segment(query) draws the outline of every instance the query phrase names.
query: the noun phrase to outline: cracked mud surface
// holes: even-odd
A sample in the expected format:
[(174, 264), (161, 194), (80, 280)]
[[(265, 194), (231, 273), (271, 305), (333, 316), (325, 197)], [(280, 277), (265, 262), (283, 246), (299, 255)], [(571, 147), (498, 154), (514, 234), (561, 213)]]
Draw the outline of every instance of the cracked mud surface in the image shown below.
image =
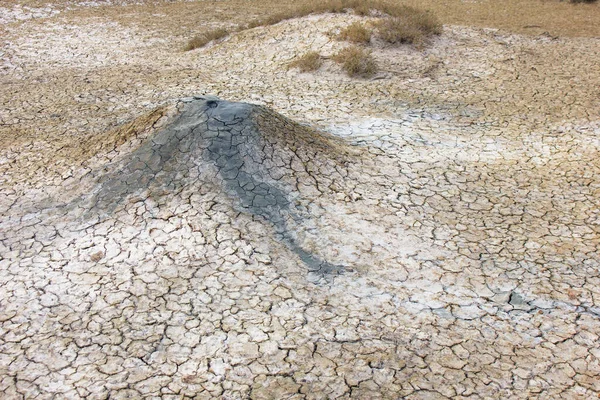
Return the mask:
[(492, 29), (445, 26), (443, 35), (423, 50), (375, 46), (374, 54), (383, 71), (372, 81), (347, 79), (330, 60), (316, 74), (301, 74), (284, 66), (295, 56), (314, 49), (329, 57), (346, 44), (331, 39), (330, 33), (362, 18), (348, 15), (313, 16), (236, 34), (222, 43), (184, 54), (172, 46), (178, 36), (155, 35), (165, 27), (128, 24), (108, 13), (70, 16), (68, 9), (18, 19), (13, 8), (0, 19), (3, 31), (0, 58), (0, 391), (9, 398), (272, 398), (596, 398), (600, 392), (600, 140), (600, 39), (517, 35)]

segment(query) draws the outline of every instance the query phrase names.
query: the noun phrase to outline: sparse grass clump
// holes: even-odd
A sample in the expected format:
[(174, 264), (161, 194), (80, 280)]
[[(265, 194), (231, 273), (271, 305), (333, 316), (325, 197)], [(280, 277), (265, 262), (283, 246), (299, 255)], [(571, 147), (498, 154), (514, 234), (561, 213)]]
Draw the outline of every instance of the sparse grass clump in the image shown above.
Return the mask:
[(394, 44), (406, 43), (411, 44), (423, 44), (428, 37), (441, 34), (442, 29), (442, 25), (436, 18), (429, 14), (424, 12), (412, 9), (403, 16), (396, 17), (385, 18), (377, 22), (377, 28), (379, 37), (386, 42)]
[(343, 68), (349, 76), (356, 77), (354, 76), (369, 77), (373, 75), (377, 72), (377, 65), (371, 53), (364, 49), (354, 46), (348, 47), (342, 50), (333, 56), (333, 60), (341, 64)]
[(187, 51), (202, 47), (211, 42), (217, 40), (221, 39), (227, 36), (230, 32), (223, 28), (218, 28), (206, 32), (201, 35), (195, 37), (190, 40), (185, 47), (184, 50)]
[(337, 37), (338, 40), (349, 41), (349, 42), (366, 44), (370, 42), (371, 38), (371, 31), (365, 28), (361, 23), (355, 22), (347, 27), (341, 31)]
[(321, 55), (317, 52), (311, 51), (298, 58), (291, 63), (290, 62), (289, 68), (298, 68), (301, 72), (305, 72), (316, 71), (321, 67), (322, 63), (322, 59)]

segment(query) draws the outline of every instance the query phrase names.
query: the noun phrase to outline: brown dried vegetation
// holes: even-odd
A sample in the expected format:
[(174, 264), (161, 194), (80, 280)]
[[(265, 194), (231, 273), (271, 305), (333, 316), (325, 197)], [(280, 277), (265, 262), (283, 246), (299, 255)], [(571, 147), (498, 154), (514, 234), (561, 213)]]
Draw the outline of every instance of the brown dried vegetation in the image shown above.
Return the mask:
[(322, 59), (321, 55), (317, 52), (311, 51), (298, 58), (289, 64), (289, 68), (298, 68), (301, 72), (305, 72), (316, 71), (321, 67), (322, 63)]
[(348, 41), (350, 42), (357, 43), (366, 44), (370, 43), (372, 32), (359, 23), (355, 22), (346, 28), (341, 31), (337, 37), (338, 40)]
[(183, 50), (187, 51), (202, 47), (209, 43), (223, 38), (227, 36), (230, 32), (223, 28), (219, 28), (207, 31), (202, 34), (191, 39), (187, 44)]
[(369, 77), (373, 75), (377, 72), (377, 65), (373, 57), (370, 52), (362, 48), (356, 46), (353, 46), (345, 48), (333, 56), (333, 60), (341, 64), (343, 69), (349, 76), (356, 77)]
[(377, 22), (378, 36), (386, 42), (394, 44), (402, 43), (417, 44), (423, 44), (430, 36), (442, 34), (442, 25), (434, 16), (428, 13), (413, 9), (407, 8), (406, 13), (400, 17), (384, 18)]

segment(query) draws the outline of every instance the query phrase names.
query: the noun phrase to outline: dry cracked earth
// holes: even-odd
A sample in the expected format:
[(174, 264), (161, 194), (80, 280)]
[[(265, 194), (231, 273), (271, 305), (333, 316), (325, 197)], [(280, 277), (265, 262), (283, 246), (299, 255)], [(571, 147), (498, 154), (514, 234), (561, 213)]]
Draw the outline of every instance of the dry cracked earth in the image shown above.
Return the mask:
[[(160, 398), (287, 399), (598, 398), (600, 385), (600, 39), (557, 37), (550, 34), (519, 35), (495, 29), (445, 25), (443, 33), (424, 48), (372, 45), (381, 70), (372, 80), (348, 78), (328, 59), (318, 72), (304, 74), (285, 66), (295, 57), (313, 49), (328, 57), (346, 45), (331, 36), (354, 21), (370, 19), (351, 15), (318, 15), (244, 31), (201, 49), (183, 53), (184, 33), (164, 24), (171, 17), (155, 3), (62, 1), (54, 5), (0, 2), (0, 391), (2, 399), (115, 399)], [(212, 13), (226, 15), (226, 6), (212, 2)], [(205, 26), (223, 24), (207, 12)], [(144, 7), (151, 8), (146, 17), (132, 14)]]

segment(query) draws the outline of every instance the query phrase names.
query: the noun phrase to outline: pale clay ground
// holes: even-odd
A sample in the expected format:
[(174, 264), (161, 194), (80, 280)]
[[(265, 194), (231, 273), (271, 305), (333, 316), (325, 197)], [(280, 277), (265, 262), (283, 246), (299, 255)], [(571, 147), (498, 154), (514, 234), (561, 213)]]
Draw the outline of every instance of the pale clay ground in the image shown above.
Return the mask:
[[(157, 35), (103, 18), (68, 19), (68, 11), (30, 10), (2, 4), (0, 20), (0, 235), (0, 391), (2, 399), (241, 398), (387, 398), (532, 398), (591, 399), (600, 394), (600, 160), (600, 38), (525, 37), (488, 29), (450, 26), (426, 49), (374, 47), (382, 72), (372, 80), (348, 79), (330, 60), (314, 75), (286, 69), (287, 62), (311, 49), (328, 56), (347, 44), (332, 40), (329, 33), (361, 18), (347, 15), (313, 16), (243, 32), (203, 49), (181, 53), (182, 39)], [(170, 179), (163, 188), (130, 190), (103, 201), (106, 187), (137, 159), (131, 156), (148, 137), (160, 148), (160, 126), (168, 126), (183, 105), (175, 99), (203, 94), (267, 106), (301, 124), (310, 125), (340, 137), (327, 151), (311, 143), (294, 148), (295, 134), (306, 130), (268, 113), (260, 122), (269, 143), (258, 149), (266, 182), (287, 188), (295, 209), (285, 216), (295, 243), (321, 260), (343, 267), (340, 274), (313, 273), (261, 212), (245, 212), (201, 156), (159, 170)], [(144, 114), (124, 140), (117, 140), (117, 126)]]

